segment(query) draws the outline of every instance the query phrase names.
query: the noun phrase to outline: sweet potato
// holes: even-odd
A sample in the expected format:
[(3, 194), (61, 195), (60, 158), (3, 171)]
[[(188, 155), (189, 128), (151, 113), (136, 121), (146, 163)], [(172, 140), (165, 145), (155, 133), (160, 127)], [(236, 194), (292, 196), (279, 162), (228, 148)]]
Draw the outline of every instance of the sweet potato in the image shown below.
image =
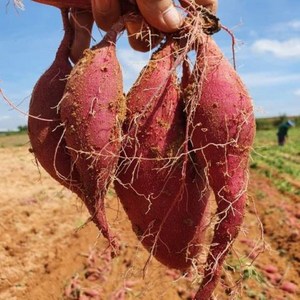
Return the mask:
[[(217, 45), (210, 37), (206, 37), (197, 52), (197, 59), (194, 73), (191, 77), (191, 83), (186, 90), (187, 100), (192, 110), (193, 120), (189, 127), (192, 145), (197, 157), (197, 163), (203, 168), (207, 168), (208, 180), (216, 198), (218, 222), (215, 226), (202, 283), (200, 288), (195, 299), (209, 300), (218, 282), (225, 257), (239, 231), (243, 221), (245, 204), (247, 199), (248, 167), (249, 154), (253, 142), (255, 131), (255, 124), (251, 99), (246, 89), (238, 75), (231, 65), (224, 57)], [(190, 104), (194, 102), (196, 106)]]
[(37, 160), (46, 171), (55, 179), (63, 185), (69, 188), (74, 192), (81, 196), (81, 191), (79, 175), (76, 170), (69, 154), (66, 148), (65, 141), (63, 137), (63, 133), (64, 129), (61, 125), (60, 117), (57, 111), (57, 106), (63, 95), (68, 76), (72, 69), (69, 59), (69, 48), (72, 41), (73, 35), (72, 29), (68, 19), (68, 11), (63, 11), (62, 13), (65, 33), (62, 41), (59, 47), (54, 61), (47, 71), (43, 74), (37, 82), (33, 90), (29, 108), (28, 131), (32, 149), (31, 150), (34, 154)]
[(115, 45), (118, 32), (113, 30), (107, 34), (99, 44), (90, 49), (85, 50), (83, 57), (74, 67), (68, 80), (63, 98), (60, 104), (60, 114), (66, 130), (65, 137), (68, 148), (70, 149), (72, 158), (77, 168), (84, 187), (84, 201), (90, 212), (92, 219), (105, 236), (112, 244), (114, 241), (107, 224), (104, 206), (104, 197), (105, 195), (119, 157), (120, 145), (120, 138), (121, 126), (124, 113), (124, 101), (121, 69), (116, 56)]
[(195, 260), (195, 256), (199, 253), (204, 235), (208, 195), (203, 170), (197, 173), (188, 154), (184, 152), (186, 148), (185, 139), (185, 120), (181, 98), (176, 76), (174, 72), (174, 45), (170, 42), (152, 56), (151, 60), (139, 77), (127, 96), (128, 115), (124, 127), (124, 137), (122, 157), (119, 164), (115, 182), (115, 188), (118, 196), (132, 224), (133, 229), (145, 248), (158, 260), (169, 267), (186, 270)]

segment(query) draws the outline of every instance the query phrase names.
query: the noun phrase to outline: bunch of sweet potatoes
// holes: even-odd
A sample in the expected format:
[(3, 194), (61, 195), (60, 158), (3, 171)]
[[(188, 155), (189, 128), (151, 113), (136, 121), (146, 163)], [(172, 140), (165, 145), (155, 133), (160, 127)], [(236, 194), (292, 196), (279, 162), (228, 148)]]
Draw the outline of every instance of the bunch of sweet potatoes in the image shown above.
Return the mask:
[[(195, 37), (187, 37), (186, 30), (173, 35), (169, 35), (152, 57), (127, 95), (123, 94), (121, 69), (116, 56), (116, 39), (124, 28), (124, 15), (99, 44), (85, 51), (82, 59), (72, 67), (69, 62), (69, 46), (73, 38), (66, 8), (63, 12), (65, 36), (52, 65), (39, 80), (34, 89), (30, 106), (29, 135), (35, 157), (48, 173), (62, 184), (76, 193), (83, 200), (89, 211), (92, 219), (117, 253), (118, 242), (106, 221), (104, 199), (109, 185), (113, 182), (118, 196), (138, 238), (149, 252), (150, 258), (154, 257), (167, 266), (183, 270), (195, 266), (204, 275), (195, 299), (210, 299), (220, 277), (223, 262), (242, 225), (247, 195), (248, 161), (255, 130), (253, 109), (250, 97), (239, 76), (210, 36), (206, 34), (208, 26)], [(206, 233), (211, 224), (211, 215), (209, 199), (210, 189), (214, 193), (217, 206), (215, 216), (216, 220), (205, 265), (201, 267), (198, 257), (202, 255), (209, 238)], [(212, 22), (217, 20), (197, 11), (192, 23), (201, 29), (207, 19)], [(197, 53), (191, 72), (186, 57), (192, 49)], [(183, 63), (181, 83), (178, 78), (177, 67)]]

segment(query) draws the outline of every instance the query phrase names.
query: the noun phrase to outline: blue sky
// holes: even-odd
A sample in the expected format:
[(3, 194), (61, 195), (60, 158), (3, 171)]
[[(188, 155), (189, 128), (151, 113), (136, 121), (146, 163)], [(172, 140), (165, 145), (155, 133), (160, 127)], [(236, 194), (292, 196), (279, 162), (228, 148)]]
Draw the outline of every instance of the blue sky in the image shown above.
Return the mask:
[[(237, 69), (245, 83), (253, 99), (256, 116), (261, 117), (278, 116), (283, 114), (300, 116), (300, 0), (220, 0), (218, 15), (224, 25), (233, 31), (237, 40)], [(0, 87), (9, 99), (23, 112), (27, 113), (32, 89), (39, 77), (51, 63), (63, 34), (60, 13), (58, 9), (36, 3), (29, 0), (24, 0), (25, 10), (16, 10), (11, 2), (7, 7), (8, 0), (0, 0)], [(124, 35), (118, 42), (118, 54), (123, 70), (125, 90), (129, 89), (142, 67), (147, 61), (149, 54), (143, 54), (131, 50)], [(21, 125), (25, 125), (27, 121), (25, 116), (10, 107), (0, 97), (0, 130), (14, 129)], [(229, 59), (231, 58), (231, 41), (229, 35), (223, 31), (216, 34), (215, 39)], [(96, 40), (101, 40), (101, 33), (95, 27), (94, 36)]]

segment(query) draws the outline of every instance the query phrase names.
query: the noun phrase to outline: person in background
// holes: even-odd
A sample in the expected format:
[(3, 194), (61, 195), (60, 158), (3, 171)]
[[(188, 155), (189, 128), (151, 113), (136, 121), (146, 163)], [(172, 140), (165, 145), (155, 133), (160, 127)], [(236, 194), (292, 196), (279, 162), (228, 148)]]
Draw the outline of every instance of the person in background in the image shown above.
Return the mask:
[(286, 141), (287, 136), (288, 138), (288, 132), (289, 128), (295, 126), (295, 123), (291, 120), (287, 120), (289, 121), (284, 122), (279, 125), (277, 134), (278, 140), (278, 145), (283, 147)]

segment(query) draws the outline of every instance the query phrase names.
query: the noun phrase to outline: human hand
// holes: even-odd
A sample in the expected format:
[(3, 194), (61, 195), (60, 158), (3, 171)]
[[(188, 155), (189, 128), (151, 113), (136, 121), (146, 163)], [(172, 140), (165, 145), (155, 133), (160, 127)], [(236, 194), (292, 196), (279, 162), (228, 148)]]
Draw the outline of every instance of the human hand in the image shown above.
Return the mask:
[[(149, 37), (149, 29), (145, 28), (145, 24), (143, 21), (129, 22), (126, 23), (126, 27), (128, 34), (130, 44), (133, 49), (140, 51), (148, 51), (152, 45), (152, 47), (159, 43), (161, 39), (159, 32), (173, 32), (179, 29), (183, 22), (183, 18), (175, 7), (173, 0), (127, 0), (136, 3), (143, 17), (152, 28)], [(109, 30), (113, 24), (117, 21), (121, 14), (121, 4), (120, 0), (91, 0), (92, 8), (92, 12), (81, 12), (74, 15), (76, 20), (75, 25), (75, 38), (71, 50), (71, 59), (75, 62), (80, 58), (84, 49), (88, 48), (90, 41), (90, 33), (94, 19), (98, 27), (105, 31)], [(196, 0), (197, 4), (202, 5), (215, 13), (217, 9), (218, 0)], [(180, 0), (181, 6), (186, 6), (188, 0)], [(158, 34), (152, 36), (152, 32), (157, 33)]]

